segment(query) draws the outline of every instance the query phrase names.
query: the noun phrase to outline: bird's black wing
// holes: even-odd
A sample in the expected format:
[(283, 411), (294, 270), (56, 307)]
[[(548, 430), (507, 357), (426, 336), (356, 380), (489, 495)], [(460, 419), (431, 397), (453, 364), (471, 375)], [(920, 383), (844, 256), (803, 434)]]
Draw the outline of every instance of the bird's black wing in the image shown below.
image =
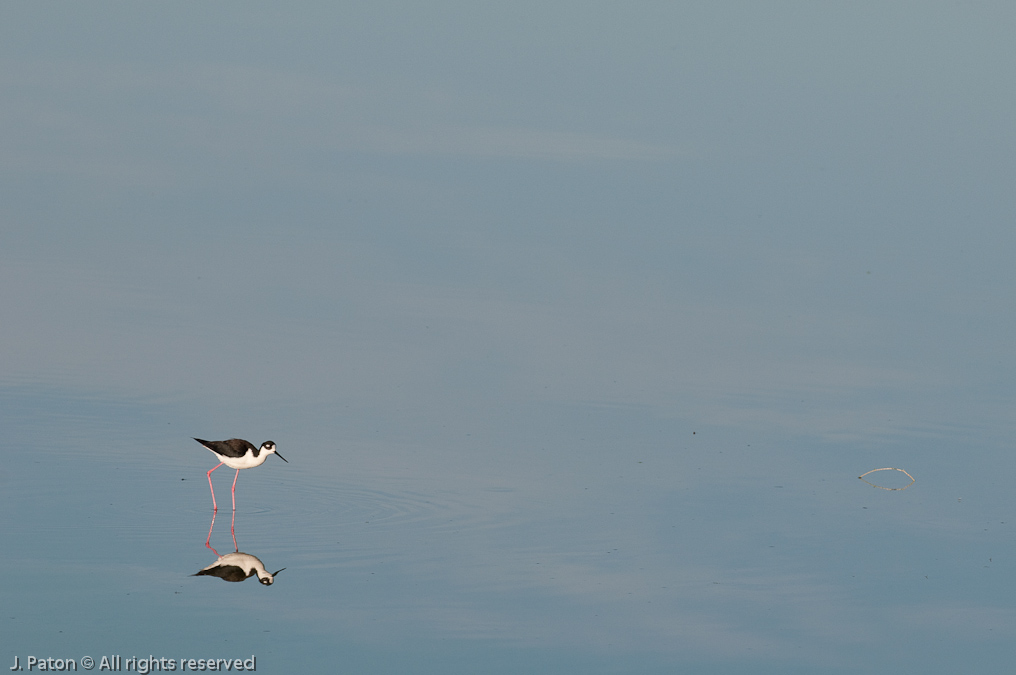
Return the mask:
[(193, 438), (195, 440), (214, 452), (224, 457), (237, 458), (244, 456), (248, 449), (254, 453), (254, 457), (258, 455), (258, 449), (246, 440), (236, 438), (225, 441), (209, 441), (197, 438)]

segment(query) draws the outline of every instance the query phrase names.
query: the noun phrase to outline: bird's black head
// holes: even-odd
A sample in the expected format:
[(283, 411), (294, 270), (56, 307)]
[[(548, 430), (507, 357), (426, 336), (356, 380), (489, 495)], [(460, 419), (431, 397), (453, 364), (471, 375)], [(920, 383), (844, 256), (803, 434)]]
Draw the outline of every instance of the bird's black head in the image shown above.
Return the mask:
[(288, 461), (277, 452), (276, 446), (274, 442), (269, 440), (264, 442), (260, 448), (268, 453), (272, 453), (276, 454), (279, 458), (288, 463)]

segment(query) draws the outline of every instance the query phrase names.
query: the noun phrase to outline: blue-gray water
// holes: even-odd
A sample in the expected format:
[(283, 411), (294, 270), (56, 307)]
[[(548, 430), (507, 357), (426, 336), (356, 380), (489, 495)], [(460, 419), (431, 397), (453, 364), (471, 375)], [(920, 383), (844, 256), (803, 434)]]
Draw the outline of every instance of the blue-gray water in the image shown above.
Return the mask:
[[(257, 671), (363, 673), (1001, 673), (1015, 638), (1013, 9), (1005, 4), (305, 4), (303, 11), (257, 3), (7, 7), (0, 26), (0, 658), (257, 658)], [(283, 570), (271, 586), (192, 575), (217, 559), (206, 543), (213, 512), (205, 473), (217, 463), (192, 437), (273, 440), (287, 460), (240, 473), (234, 529), (238, 549)], [(209, 545), (233, 552), (229, 488), (234, 472), (213, 473), (219, 507)]]

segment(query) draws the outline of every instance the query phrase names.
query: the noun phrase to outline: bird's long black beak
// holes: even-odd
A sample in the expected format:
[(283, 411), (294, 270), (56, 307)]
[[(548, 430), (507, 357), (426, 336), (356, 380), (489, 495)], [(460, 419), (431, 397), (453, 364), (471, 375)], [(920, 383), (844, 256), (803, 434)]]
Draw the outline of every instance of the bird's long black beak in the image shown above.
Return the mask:
[(286, 568), (282, 568), (274, 573), (272, 575), (273, 578)]
[(281, 459), (285, 462), (288, 463), (288, 460), (284, 460), (286, 459), (280, 455), (276, 450), (274, 454), (275, 454)]

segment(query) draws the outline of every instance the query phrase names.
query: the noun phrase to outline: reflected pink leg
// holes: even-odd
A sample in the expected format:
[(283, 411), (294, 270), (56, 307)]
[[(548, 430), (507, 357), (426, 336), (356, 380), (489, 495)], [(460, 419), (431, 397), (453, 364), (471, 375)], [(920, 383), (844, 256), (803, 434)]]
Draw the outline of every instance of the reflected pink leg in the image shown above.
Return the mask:
[[(207, 472), (208, 480), (211, 492), (213, 499), (213, 515), (215, 510), (217, 512), (217, 505), (214, 493), (214, 489), (212, 485), (211, 477), (211, 473), (222, 465), (221, 461), (220, 463)], [(213, 516), (213, 522), (214, 520), (214, 514)]]
[(239, 469), (237, 469), (236, 472), (233, 483), (231, 493), (232, 491), (232, 495), (233, 509), (235, 513), (235, 487), (236, 481), (238, 477)]
[(206, 541), (206, 547), (213, 551), (218, 558), (220, 556), (215, 549), (210, 546), (210, 537), (214, 527), (215, 517), (215, 511), (213, 511), (213, 515), (210, 527)]
[(238, 553), (238, 546), (236, 541), (235, 532), (235, 509), (232, 514), (231, 527), (231, 531), (234, 543), (234, 551)]

